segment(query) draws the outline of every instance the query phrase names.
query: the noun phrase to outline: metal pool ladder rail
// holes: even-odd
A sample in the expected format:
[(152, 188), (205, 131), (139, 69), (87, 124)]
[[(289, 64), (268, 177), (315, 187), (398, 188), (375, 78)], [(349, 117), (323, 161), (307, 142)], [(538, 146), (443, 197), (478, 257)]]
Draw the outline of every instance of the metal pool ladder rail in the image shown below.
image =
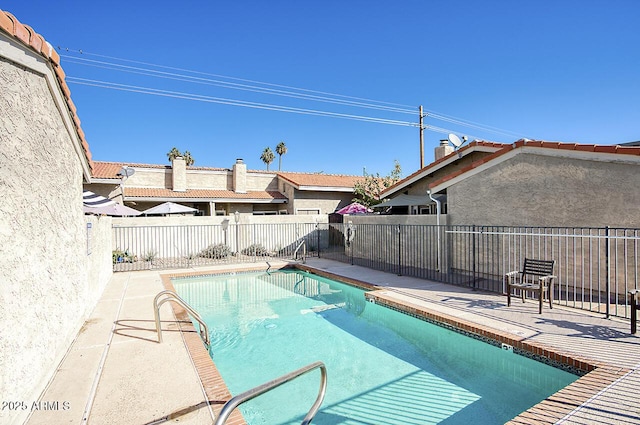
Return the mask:
[(302, 263), (305, 264), (306, 262), (306, 241), (307, 240), (303, 239), (302, 240), (299, 244), (294, 251), (293, 256), (293, 258), (296, 262), (298, 259), (297, 255), (300, 248), (303, 248), (302, 255)]
[[(156, 328), (158, 336), (158, 343), (163, 343), (159, 310), (162, 304), (169, 301), (175, 302), (184, 308), (199, 324), (199, 332), (207, 349), (210, 347), (210, 341), (208, 329), (206, 324), (198, 313), (173, 291), (165, 290), (157, 294), (154, 300), (154, 312)], [(161, 297), (166, 295), (166, 297), (160, 300)]]
[(226, 402), (215, 421), (214, 425), (221, 425), (225, 424), (232, 411), (241, 404), (311, 371), (315, 369), (319, 368), (321, 372), (321, 378), (319, 392), (317, 398), (309, 411), (301, 423), (301, 425), (309, 425), (318, 411), (322, 403), (326, 393), (327, 378), (326, 367), (323, 362), (318, 361), (292, 372), (235, 396)]

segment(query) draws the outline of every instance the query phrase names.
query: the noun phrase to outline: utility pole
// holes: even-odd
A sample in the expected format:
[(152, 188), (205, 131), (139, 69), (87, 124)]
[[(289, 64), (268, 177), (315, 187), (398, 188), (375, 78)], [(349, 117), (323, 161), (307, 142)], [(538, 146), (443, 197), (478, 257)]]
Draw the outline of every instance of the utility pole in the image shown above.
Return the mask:
[(420, 168), (421, 170), (424, 166), (424, 131), (423, 118), (424, 118), (422, 105), (420, 105), (419, 108), (419, 126), (420, 148)]

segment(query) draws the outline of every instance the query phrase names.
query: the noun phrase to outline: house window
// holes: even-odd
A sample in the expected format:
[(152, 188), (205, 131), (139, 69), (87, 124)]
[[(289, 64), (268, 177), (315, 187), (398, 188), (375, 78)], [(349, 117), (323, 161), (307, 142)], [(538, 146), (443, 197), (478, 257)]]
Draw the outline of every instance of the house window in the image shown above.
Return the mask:
[(301, 215), (317, 215), (321, 214), (320, 211), (320, 209), (314, 208), (312, 209), (298, 209), (296, 210), (296, 214)]

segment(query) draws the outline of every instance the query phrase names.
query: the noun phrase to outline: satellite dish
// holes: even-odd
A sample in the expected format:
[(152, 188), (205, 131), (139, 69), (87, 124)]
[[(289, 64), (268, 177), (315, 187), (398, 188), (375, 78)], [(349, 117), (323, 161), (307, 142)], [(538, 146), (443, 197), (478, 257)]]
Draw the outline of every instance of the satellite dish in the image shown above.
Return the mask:
[(452, 133), (449, 133), (448, 135), (448, 139), (454, 146), (456, 148), (460, 147), (462, 144), (462, 142), (460, 138), (456, 135)]
[(120, 170), (117, 174), (118, 176), (127, 177), (127, 178), (131, 176), (135, 173), (135, 169), (130, 167), (125, 166), (120, 169)]

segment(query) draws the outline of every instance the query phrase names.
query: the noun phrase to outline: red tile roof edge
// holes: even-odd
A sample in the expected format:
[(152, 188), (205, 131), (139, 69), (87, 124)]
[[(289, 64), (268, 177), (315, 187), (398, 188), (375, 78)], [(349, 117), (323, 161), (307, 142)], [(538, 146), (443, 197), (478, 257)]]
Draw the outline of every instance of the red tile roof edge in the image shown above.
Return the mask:
[[(295, 185), (304, 186), (318, 186), (316, 185), (306, 185), (297, 180), (293, 179), (297, 176), (302, 177), (311, 176), (323, 178), (323, 177), (332, 178), (347, 178), (357, 180), (361, 180), (365, 178), (364, 176), (360, 176), (341, 174), (308, 173), (300, 172), (276, 172), (277, 176), (282, 179)], [(326, 187), (333, 186), (335, 185), (329, 185)]]
[[(104, 166), (113, 166), (114, 170), (124, 166), (139, 168), (164, 169), (171, 169), (171, 165), (157, 164), (149, 164), (128, 162), (100, 161), (93, 161), (94, 166), (94, 170), (96, 173)], [(322, 174), (298, 172), (274, 172), (273, 174), (293, 183), (296, 184), (298, 183), (285, 176), (285, 174), (296, 176), (312, 176), (331, 177), (343, 177), (357, 179), (362, 179), (362, 176), (358, 176), (339, 174)], [(187, 170), (208, 171), (222, 171), (231, 172), (233, 169), (225, 168), (207, 167), (187, 166)], [(108, 176), (104, 175), (99, 177), (95, 175), (93, 176), (97, 178), (118, 178), (115, 174)], [(263, 173), (265, 171), (247, 170), (248, 173)]]
[(380, 195), (384, 195), (387, 191), (388, 192), (407, 181), (416, 176), (448, 160), (454, 156), (466, 151), (476, 146), (492, 147), (499, 148), (503, 147), (506, 145), (501, 143), (483, 141), (479, 140), (475, 140), (463, 147), (429, 164), (397, 182), (393, 185), (383, 191)]
[(445, 176), (429, 184), (430, 189), (437, 186), (482, 165), (487, 163), (511, 151), (525, 147), (529, 147), (547, 149), (570, 150), (598, 153), (605, 153), (640, 156), (640, 147), (633, 147), (614, 145), (601, 145), (553, 142), (538, 140), (533, 140), (521, 139), (511, 144), (493, 144), (503, 146), (503, 148), (463, 168)]
[(60, 56), (55, 50), (42, 36), (38, 34), (30, 27), (21, 23), (15, 16), (8, 12), (0, 9), (0, 31), (1, 31), (13, 37), (43, 57), (51, 63), (53, 69), (60, 88), (67, 104), (68, 109), (74, 123), (90, 169), (94, 169), (91, 154), (88, 143), (80, 125), (80, 121), (77, 114), (77, 110), (71, 98), (71, 94), (65, 80), (65, 74), (60, 64)]
[[(177, 199), (184, 198), (196, 198), (207, 199), (224, 198), (247, 199), (268, 199), (268, 197), (274, 199), (282, 199), (286, 201), (287, 197), (278, 191), (264, 190), (266, 191), (249, 191), (245, 193), (236, 193), (230, 190), (208, 189), (189, 189), (185, 192), (174, 192), (170, 189), (163, 189), (140, 187), (124, 187), (125, 197), (146, 198), (173, 198)], [(269, 195), (266, 197), (263, 195)]]
[(320, 176), (339, 177), (362, 178), (365, 176), (355, 175), (342, 174), (328, 173), (306, 172), (283, 171), (278, 171), (275, 173), (279, 175), (286, 174), (300, 175), (311, 176)]
[[(95, 173), (93, 177), (98, 178), (117, 178), (116, 174), (109, 175), (97, 176), (99, 170), (104, 166), (111, 166), (115, 169), (119, 169), (124, 166), (138, 168), (161, 169), (170, 170), (172, 165), (158, 164), (149, 164), (129, 162), (99, 161), (93, 161)], [(185, 168), (189, 171), (195, 170), (196, 171), (220, 171), (231, 172), (232, 170), (228, 168), (188, 166)]]

